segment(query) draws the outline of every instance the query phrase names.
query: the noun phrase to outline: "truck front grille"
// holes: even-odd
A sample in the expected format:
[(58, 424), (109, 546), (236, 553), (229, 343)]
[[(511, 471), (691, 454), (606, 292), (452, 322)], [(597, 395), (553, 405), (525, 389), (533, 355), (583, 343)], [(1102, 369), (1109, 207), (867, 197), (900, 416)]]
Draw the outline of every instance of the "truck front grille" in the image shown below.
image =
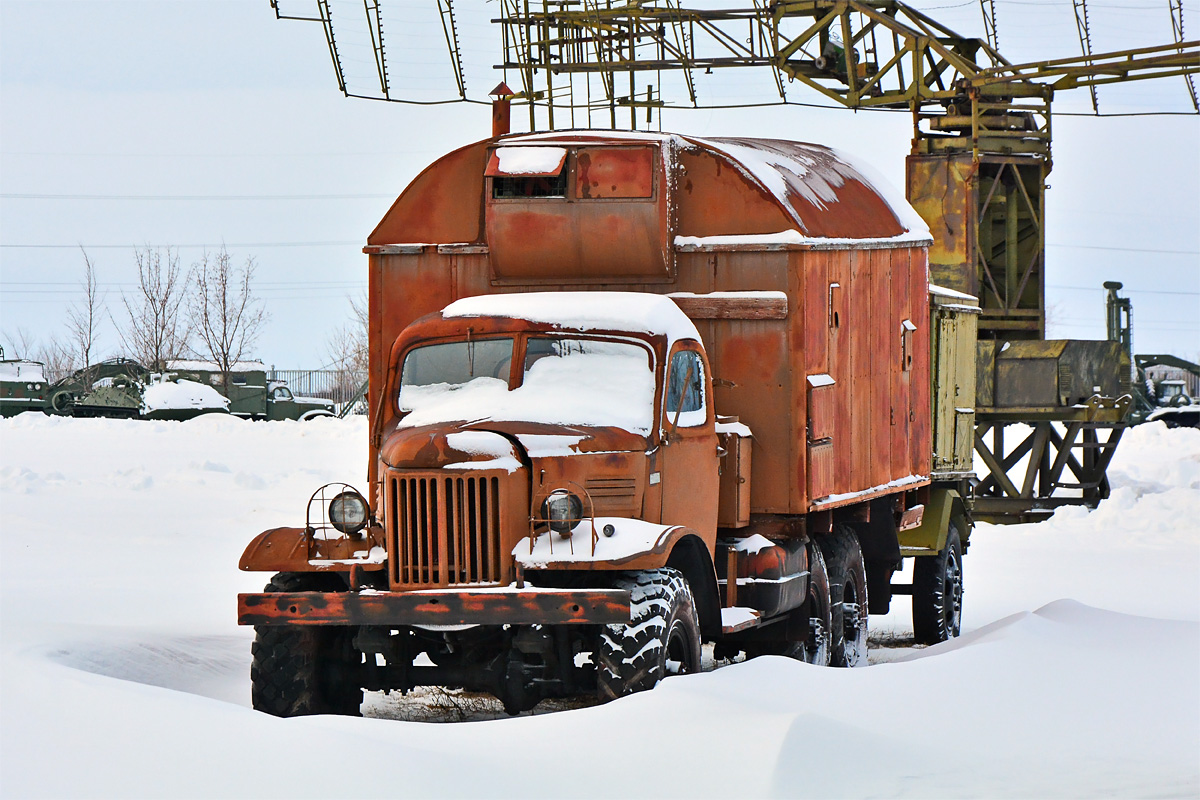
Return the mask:
[(500, 582), (502, 569), (499, 550), (501, 508), (499, 480), (496, 476), (405, 475), (389, 477), (387, 503), (387, 529), (392, 585), (426, 588), (470, 584), (496, 584)]

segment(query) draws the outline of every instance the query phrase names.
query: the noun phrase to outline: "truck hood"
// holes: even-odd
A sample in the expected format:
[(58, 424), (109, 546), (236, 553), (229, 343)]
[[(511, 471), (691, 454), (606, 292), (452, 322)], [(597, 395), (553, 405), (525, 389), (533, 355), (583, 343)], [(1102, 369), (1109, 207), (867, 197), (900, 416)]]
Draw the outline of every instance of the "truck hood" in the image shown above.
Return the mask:
[(649, 447), (647, 438), (617, 428), (550, 425), (534, 423), (486, 421), (461, 425), (449, 430), (444, 425), (394, 429), (385, 438), (380, 453), (382, 461), (392, 468), (422, 469), (459, 468), (476, 469), (506, 469), (512, 473), (530, 459), (588, 453), (643, 451)]

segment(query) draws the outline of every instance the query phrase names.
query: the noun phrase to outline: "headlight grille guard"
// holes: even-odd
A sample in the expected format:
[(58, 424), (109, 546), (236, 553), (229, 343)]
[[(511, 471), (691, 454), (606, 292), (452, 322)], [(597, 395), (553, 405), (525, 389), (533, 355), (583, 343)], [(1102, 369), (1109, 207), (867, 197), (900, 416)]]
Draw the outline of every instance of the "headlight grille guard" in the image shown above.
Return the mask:
[[(305, 531), (310, 538), (331, 539), (360, 538), (367, 526), (375, 524), (369, 504), (361, 492), (346, 483), (334, 482), (323, 485), (314, 492), (307, 503), (306, 512)], [(365, 527), (351, 534), (344, 533), (335, 526), (329, 518), (329, 508), (333, 499), (344, 493), (352, 493), (361, 498), (367, 510), (367, 518)]]
[[(541, 512), (548, 499), (557, 493), (566, 492), (582, 498), (586, 503), (586, 514), (575, 520), (573, 528), (581, 522), (588, 522), (590, 529), (590, 539), (591, 555), (595, 556), (599, 535), (595, 526), (595, 506), (591, 495), (586, 488), (574, 481), (566, 481), (536, 498), (532, 508), (537, 510), (531, 516), (531, 524), (529, 540), (530, 554), (532, 554), (535, 543), (543, 533), (549, 536), (549, 544), (552, 554), (555, 541), (555, 533), (550, 527), (551, 520), (544, 517)], [(574, 537), (570, 533), (560, 536), (566, 545), (570, 548), (570, 552), (574, 554)], [(578, 492), (571, 491), (568, 487), (574, 487)], [(539, 532), (538, 527), (544, 528), (544, 532)]]

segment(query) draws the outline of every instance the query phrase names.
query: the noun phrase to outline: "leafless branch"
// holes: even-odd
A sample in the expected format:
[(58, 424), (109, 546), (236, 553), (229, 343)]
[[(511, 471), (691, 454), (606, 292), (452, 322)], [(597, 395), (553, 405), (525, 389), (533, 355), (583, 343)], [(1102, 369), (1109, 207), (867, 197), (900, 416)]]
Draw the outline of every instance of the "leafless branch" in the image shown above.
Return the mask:
[(122, 301), (127, 317), (126, 325), (115, 325), (127, 352), (152, 371), (164, 371), (167, 362), (184, 354), (191, 333), (182, 312), (187, 292), (188, 277), (180, 271), (178, 253), (167, 247), (165, 253), (148, 247), (135, 253), (139, 276), (139, 287), (133, 298), (123, 294)]
[(241, 268), (235, 268), (226, 249), (222, 248), (216, 255), (205, 253), (192, 270), (193, 289), (188, 306), (188, 316), (199, 345), (197, 349), (200, 355), (211, 359), (222, 373), (229, 373), (233, 365), (249, 356), (268, 316), (259, 299), (254, 296), (251, 285), (256, 267), (253, 258), (248, 257)]

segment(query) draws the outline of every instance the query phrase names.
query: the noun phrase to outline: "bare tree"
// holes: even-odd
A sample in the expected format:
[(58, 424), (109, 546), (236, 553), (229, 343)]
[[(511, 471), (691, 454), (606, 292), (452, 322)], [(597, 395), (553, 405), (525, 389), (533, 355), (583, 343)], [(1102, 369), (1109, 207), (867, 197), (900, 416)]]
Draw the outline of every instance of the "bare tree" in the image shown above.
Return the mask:
[(5, 351), (5, 357), (9, 359), (32, 359), (37, 346), (36, 335), (23, 327), (17, 327), (15, 331), (5, 331), (3, 335), (9, 346)]
[(365, 372), (368, 368), (368, 302), (365, 292), (357, 298), (349, 297), (352, 314), (351, 321), (334, 330), (327, 341), (326, 348), (330, 367), (342, 370), (356, 370)]
[(326, 350), (328, 358), (327, 366), (340, 371), (336, 389), (339, 397), (350, 398), (360, 387), (362, 376), (366, 374), (369, 360), (368, 339), (368, 300), (365, 292), (357, 298), (349, 297), (352, 314), (351, 320), (334, 330), (329, 336), (326, 343)]
[(85, 274), (82, 286), (84, 293), (82, 304), (72, 304), (67, 313), (68, 321), (68, 337), (73, 351), (72, 360), (76, 360), (84, 367), (91, 366), (103, 313), (104, 298), (99, 291), (94, 265), (84, 250)]
[(128, 353), (152, 371), (164, 371), (168, 361), (179, 357), (186, 351), (190, 330), (182, 312), (187, 293), (188, 276), (180, 271), (178, 254), (167, 247), (165, 253), (148, 247), (135, 253), (139, 276), (138, 290), (132, 299), (123, 294), (122, 301), (128, 320), (124, 326), (114, 324)]
[(43, 363), (45, 376), (50, 384), (73, 373), (77, 368), (76, 354), (70, 345), (62, 343), (54, 336), (47, 343), (38, 347), (36, 359)]
[(192, 329), (198, 341), (198, 353), (212, 360), (226, 377), (233, 365), (248, 356), (268, 317), (259, 299), (254, 296), (251, 286), (256, 266), (252, 257), (248, 257), (240, 268), (234, 267), (227, 249), (223, 248), (212, 257), (206, 252), (192, 270), (193, 289), (189, 302), (188, 311)]

